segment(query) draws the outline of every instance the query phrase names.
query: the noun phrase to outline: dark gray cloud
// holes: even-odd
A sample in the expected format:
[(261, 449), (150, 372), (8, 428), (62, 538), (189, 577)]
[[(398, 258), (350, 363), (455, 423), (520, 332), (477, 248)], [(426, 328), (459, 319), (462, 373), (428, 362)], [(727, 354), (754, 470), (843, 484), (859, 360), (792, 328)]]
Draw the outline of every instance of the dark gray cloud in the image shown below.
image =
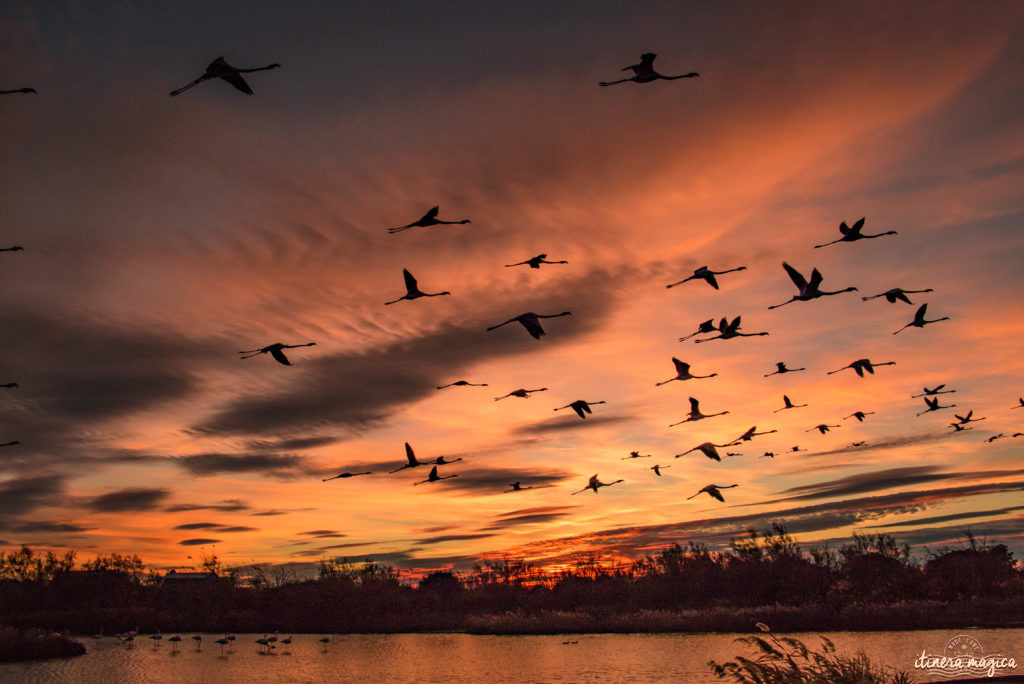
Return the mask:
[(222, 527), (220, 523), (202, 522), (196, 523), (188, 523), (175, 526), (173, 529), (178, 530), (214, 529)]
[(311, 531), (301, 532), (297, 533), (298, 535), (319, 538), (339, 538), (349, 536), (336, 530), (313, 530)]
[(0, 524), (3, 524), (5, 518), (27, 514), (40, 507), (59, 504), (63, 502), (64, 489), (64, 477), (56, 475), (46, 475), (44, 476), (14, 478), (0, 482)]
[(314, 436), (312, 437), (303, 437), (279, 440), (252, 440), (246, 443), (246, 448), (252, 451), (269, 451), (273, 452), (290, 451), (295, 451), (315, 448), (338, 442), (340, 438), (333, 436)]
[(887, 528), (926, 525), (967, 519), (989, 517), (999, 515), (1003, 515), (1017, 511), (1024, 510), (1024, 505), (1004, 508), (988, 510), (963, 512), (930, 517), (906, 520), (874, 526), (874, 529), (882, 529)]
[[(514, 430), (514, 434), (531, 435), (544, 435), (566, 431), (583, 429), (596, 426), (604, 426), (632, 421), (636, 419), (630, 416), (600, 415), (591, 415), (585, 419), (580, 419), (574, 412), (567, 415), (559, 416), (540, 422), (519, 427)], [(596, 411), (603, 407), (599, 406), (594, 409)]]
[(93, 497), (84, 502), (84, 507), (97, 512), (117, 512), (154, 510), (160, 507), (163, 501), (172, 494), (169, 490), (161, 488), (129, 488)]
[(234, 525), (236, 526), (224, 526), (220, 527), (217, 531), (223, 533), (232, 533), (243, 532), (256, 531), (259, 529), (254, 527)]
[(417, 544), (425, 545), (429, 545), (453, 541), (459, 541), (481, 539), (496, 536), (496, 533), (471, 533), (469, 534), (461, 534), (443, 535), (422, 539), (415, 540)]
[(547, 468), (533, 468), (529, 471), (510, 468), (474, 468), (463, 470), (458, 470), (459, 463), (454, 463), (446, 474), (458, 473), (459, 477), (444, 481), (445, 489), (467, 494), (493, 493), (498, 495), (510, 488), (510, 482), (521, 481), (521, 486), (548, 487), (568, 479), (572, 474), (563, 470)]
[(196, 546), (220, 543), (221, 540), (209, 538), (193, 538), (191, 539), (186, 539), (178, 542), (179, 545), (188, 546)]
[(227, 473), (260, 473), (278, 477), (296, 477), (309, 474), (304, 458), (296, 455), (264, 454), (240, 454), (208, 453), (173, 457), (177, 463), (194, 475), (203, 476)]
[(74, 523), (69, 523), (45, 521), (27, 521), (19, 524), (10, 529), (16, 532), (23, 533), (52, 532), (61, 533), (76, 533), (85, 532), (96, 528), (87, 527)]
[(569, 515), (568, 513), (539, 513), (502, 519), (479, 529), (484, 530), (500, 530), (519, 525), (535, 523), (550, 522)]
[(834, 449), (825, 451), (816, 451), (805, 455), (809, 457), (856, 453), (864, 453), (872, 451), (910, 446), (920, 444), (944, 441), (951, 439), (959, 439), (965, 432), (947, 432), (937, 433), (924, 433), (909, 435), (888, 436), (873, 440), (862, 446), (858, 447), (847, 445)]
[(223, 511), (228, 512), (241, 511), (249, 509), (249, 505), (241, 500), (235, 499), (226, 499), (212, 504), (196, 504), (188, 503), (172, 505), (164, 509), (167, 512), (188, 512), (206, 510)]

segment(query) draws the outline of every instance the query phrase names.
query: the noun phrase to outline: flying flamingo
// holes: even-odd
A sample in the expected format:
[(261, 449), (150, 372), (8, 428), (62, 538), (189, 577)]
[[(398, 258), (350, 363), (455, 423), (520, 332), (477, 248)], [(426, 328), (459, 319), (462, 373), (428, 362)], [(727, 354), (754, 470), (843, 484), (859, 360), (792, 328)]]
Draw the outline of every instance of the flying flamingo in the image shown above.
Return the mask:
[(706, 265), (694, 270), (692, 275), (682, 280), (672, 284), (666, 285), (666, 288), (671, 288), (682, 284), (691, 280), (702, 279), (717, 291), (719, 287), (715, 276), (737, 271), (746, 270), (745, 266), (735, 268), (722, 271), (712, 271)]
[(435, 206), (419, 219), (409, 224), (400, 227), (388, 228), (388, 233), (392, 234), (416, 227), (427, 227), (437, 225), (444, 225), (467, 224), (471, 221), (467, 219), (452, 221), (441, 220), (437, 218), (439, 210), (439, 206)]
[[(911, 398), (919, 398), (927, 396), (933, 396), (939, 394), (956, 392), (956, 390), (942, 390), (947, 385), (941, 384), (932, 389), (925, 387), (923, 389), (923, 394), (911, 395)], [(1024, 405), (1024, 401), (1022, 401), (1022, 405)]]
[(784, 410), (803, 407), (809, 406), (807, 404), (799, 405), (793, 404), (788, 395), (783, 395), (784, 407), (778, 410), (772, 411), (776, 413)]
[(37, 92), (34, 88), (27, 87), (11, 90), (0, 90), (0, 95), (13, 94), (22, 93), (26, 93), (37, 94)]
[(810, 432), (816, 430), (823, 435), (830, 431), (830, 428), (837, 428), (842, 427), (839, 425), (820, 424), (808, 430), (805, 430), (805, 432)]
[(438, 457), (433, 460), (429, 460), (425, 461), (425, 464), (430, 465), (430, 464), (439, 465), (445, 465), (464, 460), (462, 457), (455, 458), (449, 460), (443, 455)]
[(329, 481), (334, 479), (345, 478), (349, 478), (362, 475), (368, 475), (373, 474), (368, 471), (367, 472), (353, 473), (345, 472), (330, 478), (322, 479), (323, 482)]
[(423, 297), (432, 297), (437, 296), (450, 295), (451, 293), (447, 291), (436, 293), (427, 293), (420, 291), (416, 280), (408, 270), (403, 268), (403, 274), (405, 286), (407, 291), (405, 295), (394, 300), (385, 303), (385, 305), (390, 305), (402, 300), (411, 300)]
[(605, 404), (605, 401), (594, 401), (576, 400), (568, 405), (554, 409), (552, 410), (556, 411), (568, 408), (572, 408), (580, 418), (585, 419), (587, 414), (592, 414), (592, 410), (590, 408), (591, 405)]
[(660, 477), (662, 476), (660, 472), (662, 468), (668, 468), (672, 466), (667, 466), (655, 465), (650, 467), (651, 471), (652, 469), (656, 475)]
[(708, 442), (705, 442), (682, 453), (674, 455), (676, 459), (695, 451), (699, 451), (711, 460), (721, 461), (721, 457), (717, 451), (717, 447), (725, 447), (730, 445), (728, 444), (719, 445)]
[(954, 432), (957, 432), (969, 430), (973, 430), (975, 428), (965, 428), (962, 424), (958, 423), (949, 423), (950, 427), (952, 427)]
[(695, 72), (674, 76), (667, 76), (660, 74), (654, 70), (653, 63), (657, 53), (645, 53), (641, 55), (641, 63), (625, 67), (620, 71), (627, 71), (632, 70), (634, 74), (633, 77), (607, 82), (602, 81), (598, 84), (601, 86), (608, 86), (626, 82), (646, 83), (661, 79), (664, 80), (674, 80), (682, 78), (698, 77), (700, 75)]
[(713, 498), (724, 503), (724, 498), (719, 490), (729, 488), (737, 487), (737, 484), (729, 485), (721, 485), (709, 484), (692, 496), (686, 499), (689, 500), (699, 496), (700, 493), (707, 493)]
[(926, 413), (948, 408), (956, 407), (957, 405), (940, 406), (938, 397), (931, 398), (925, 397), (924, 401), (928, 408), (916, 414), (918, 417)]
[(500, 397), (497, 397), (493, 400), (497, 401), (509, 397), (528, 398), (531, 393), (543, 391), (547, 391), (549, 388), (541, 388), (530, 390), (520, 388)]
[(695, 340), (695, 343), (700, 343), (722, 338), (723, 340), (746, 336), (768, 336), (769, 332), (749, 333), (744, 333), (738, 332), (740, 326), (741, 316), (737, 316), (731, 322), (727, 322), (727, 318), (722, 318), (719, 323), (718, 329), (720, 334), (713, 337)]
[(590, 476), (587, 486), (580, 490), (571, 494), (575, 495), (586, 491), (591, 488), (597, 494), (600, 487), (610, 486), (625, 481), (621, 479), (608, 483), (599, 482), (597, 474)]
[(851, 227), (847, 225), (845, 221), (841, 222), (838, 230), (842, 233), (842, 237), (831, 242), (820, 245), (815, 245), (815, 248), (819, 248), (840, 242), (851, 242), (862, 239), (876, 238), (887, 235), (895, 235), (898, 233), (893, 230), (878, 234), (871, 235), (863, 234), (861, 231), (864, 225), (865, 218), (861, 218)]
[(502, 493), (507, 493), (512, 492), (528, 490), (533, 488), (533, 486), (522, 487), (520, 481), (517, 481), (510, 484), (511, 489), (505, 491)]
[(807, 369), (803, 367), (801, 368), (791, 369), (786, 366), (785, 362), (780, 361), (776, 363), (777, 370), (771, 373), (765, 375), (762, 377), (769, 377), (773, 375), (782, 374), (793, 372), (804, 371)]
[(804, 449), (800, 449), (799, 445), (795, 445), (789, 449), (790, 452), (804, 452), (808, 450)]
[(16, 245), (16, 246), (9, 247), (5, 248), (0, 248), (0, 251), (9, 251), (13, 252), (18, 251), (24, 251), (24, 248)]
[(757, 458), (770, 458), (774, 459), (775, 457), (775, 453), (770, 451), (765, 451), (763, 455)]
[(857, 411), (847, 416), (842, 419), (856, 418), (858, 422), (864, 422), (865, 416), (875, 414), (875, 412), (869, 412)]
[(13, 383), (8, 383), (0, 385), (0, 388), (18, 388), (19, 384), (15, 382), (11, 382)]
[(965, 425), (972, 422), (978, 422), (987, 419), (984, 417), (976, 419), (972, 418), (973, 414), (973, 409), (964, 416), (957, 414), (953, 414), (958, 420), (960, 425)]
[(998, 439), (1008, 437), (1003, 433), (998, 433), (998, 434), (991, 436), (983, 441), (990, 443), (995, 441)]
[(512, 264), (505, 265), (505, 267), (512, 267), (520, 265), (527, 265), (531, 268), (535, 269), (539, 269), (541, 264), (568, 264), (569, 262), (564, 260), (556, 261), (547, 261), (547, 254), (543, 253), (524, 261)]
[[(1018, 405), (1011, 407), (1011, 409), (1024, 408), (1024, 397), (1020, 397), (1019, 400), (1019, 405)], [(17, 386), (16, 382), (15, 384), (14, 382), (13, 386)]]
[(637, 451), (631, 451), (629, 456), (620, 458), (620, 460), (628, 460), (640, 458), (645, 458), (653, 456), (651, 455), (642, 455)]
[(732, 446), (738, 444), (742, 441), (750, 441), (753, 437), (778, 432), (775, 429), (763, 432), (756, 432), (756, 426), (754, 426), (738, 437), (738, 438), (727, 444), (721, 446)]
[(726, 411), (712, 414), (702, 414), (699, 408), (699, 401), (693, 397), (689, 397), (690, 409), (688, 416), (685, 420), (669, 425), (671, 427), (688, 422), (694, 422), (703, 419), (723, 415), (730, 412)]
[(458, 474), (454, 474), (445, 476), (439, 476), (437, 473), (437, 467), (435, 464), (430, 471), (426, 480), (413, 483), (415, 486), (419, 484), (436, 482), (440, 480), (454, 478), (459, 476)]
[(284, 365), (292, 365), (282, 351), (284, 349), (315, 346), (315, 341), (310, 343), (294, 345), (287, 345), (280, 343), (275, 343), (259, 349), (244, 351), (240, 351), (239, 354), (248, 355), (240, 357), (243, 359), (251, 358), (260, 354), (269, 353), (275, 360)]
[(860, 447), (865, 445), (868, 443), (865, 441), (857, 441), (859, 442), (854, 442), (849, 445), (852, 447)]
[(275, 63), (262, 67), (250, 69), (238, 69), (228, 64), (223, 57), (219, 57), (207, 66), (204, 74), (187, 85), (171, 92), (170, 96), (175, 96), (205, 81), (216, 78), (220, 78), (228, 82), (238, 90), (249, 95), (254, 93), (240, 74), (279, 68), (280, 64)]
[(924, 303), (918, 308), (912, 321), (893, 333), (894, 335), (909, 327), (914, 327), (923, 328), (924, 325), (946, 320), (949, 320), (949, 317), (943, 317), (938, 319), (928, 320), (924, 318), (928, 304)]
[(907, 290), (896, 287), (882, 293), (866, 297), (862, 297), (862, 301), (868, 301), (877, 298), (884, 297), (890, 303), (894, 303), (898, 300), (908, 304), (912, 304), (910, 299), (905, 295), (913, 293), (924, 293), (933, 292), (932, 288), (921, 290)]
[(677, 374), (676, 377), (661, 382), (657, 382), (655, 386), (660, 386), (672, 381), (676, 380), (703, 379), (717, 376), (717, 373), (713, 373), (705, 376), (697, 376), (690, 373), (690, 364), (683, 362), (672, 356), (672, 361), (676, 369)]
[(481, 384), (476, 384), (463, 380), (459, 380), (442, 386), (435, 387), (439, 390), (455, 386), (471, 386), (484, 387), (489, 386), (485, 383)]
[(388, 473), (392, 474), (406, 468), (413, 468), (427, 465), (430, 463), (418, 461), (411, 447), (407, 441), (405, 444), (405, 448), (407, 459), (407, 463), (396, 469)]
[(523, 313), (504, 322), (487, 328), (487, 332), (513, 322), (519, 322), (528, 332), (534, 339), (539, 339), (546, 334), (540, 324), (538, 319), (545, 318), (554, 318), (564, 316), (573, 315), (568, 311), (557, 314), (551, 315), (541, 315), (531, 312)]
[(874, 375), (874, 367), (886, 365), (895, 365), (895, 362), (872, 362), (867, 358), (857, 360), (837, 370), (827, 372), (827, 374), (834, 374), (842, 371), (848, 368), (853, 369), (859, 377), (864, 377), (864, 371)]
[(823, 277), (817, 268), (813, 269), (810, 282), (806, 280), (800, 273), (787, 263), (783, 262), (783, 266), (791, 280), (798, 289), (799, 293), (786, 302), (768, 307), (770, 309), (775, 309), (796, 301), (809, 301), (824, 296), (828, 296), (858, 290), (852, 286), (836, 291), (821, 291), (820, 287)]
[(681, 342), (685, 341), (697, 335), (715, 332), (717, 328), (712, 318), (698, 324), (698, 330), (695, 332), (685, 337), (679, 338), (680, 343)]
[(11, 441), (4, 443), (0, 444), (0, 447), (20, 445), (20, 441), (14, 440), (15, 441)]

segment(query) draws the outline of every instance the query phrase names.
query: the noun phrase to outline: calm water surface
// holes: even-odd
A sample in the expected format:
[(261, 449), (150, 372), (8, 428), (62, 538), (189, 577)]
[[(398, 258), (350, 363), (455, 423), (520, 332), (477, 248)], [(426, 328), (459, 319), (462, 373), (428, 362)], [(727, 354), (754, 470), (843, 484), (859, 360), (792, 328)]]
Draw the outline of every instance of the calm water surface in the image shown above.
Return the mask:
[[(654, 634), (636, 635), (482, 636), (461, 634), (333, 635), (325, 653), (318, 640), (322, 635), (294, 635), (290, 648), (279, 645), (269, 654), (261, 652), (254, 641), (262, 635), (238, 635), (231, 649), (223, 651), (214, 641), (224, 635), (204, 635), (202, 650), (197, 650), (190, 634), (182, 634), (183, 641), (175, 652), (165, 636), (158, 647), (143, 635), (130, 650), (113, 638), (83, 640), (89, 653), (74, 659), (0, 665), (0, 682), (54, 682), (140, 684), (287, 682), (410, 682), (721, 682), (705, 666), (710, 658), (721, 662), (751, 653), (730, 634)], [(841, 653), (862, 651), (878, 663), (911, 671), (922, 650), (938, 655), (958, 631), (827, 633)], [(998, 652), (1022, 662), (1015, 674), (1024, 670), (1024, 629), (1008, 630), (966, 630), (989, 654)], [(821, 645), (816, 634), (793, 634), (809, 646)], [(937, 679), (917, 672), (917, 681)]]

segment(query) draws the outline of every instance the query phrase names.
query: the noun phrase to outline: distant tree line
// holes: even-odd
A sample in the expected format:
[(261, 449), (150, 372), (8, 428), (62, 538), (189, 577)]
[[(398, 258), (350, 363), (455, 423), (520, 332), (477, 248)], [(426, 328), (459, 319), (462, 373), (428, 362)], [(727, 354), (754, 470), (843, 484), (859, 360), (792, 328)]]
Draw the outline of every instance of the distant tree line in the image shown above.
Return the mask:
[(149, 569), (137, 555), (102, 555), (75, 568), (75, 552), (38, 554), (27, 547), (0, 555), (0, 621), (15, 627), (39, 627), (81, 633), (139, 631), (270, 632), (395, 632), (441, 630), (516, 632), (748, 630), (760, 619), (779, 629), (878, 629), (968, 626), (1024, 626), (1024, 570), (1004, 544), (989, 545), (968, 534), (962, 548), (946, 549), (920, 561), (890, 535), (855, 534), (851, 542), (835, 550), (816, 548), (805, 552), (779, 523), (769, 530), (734, 539), (728, 551), (712, 551), (700, 543), (675, 544), (626, 565), (605, 563), (598, 555), (582, 556), (568, 568), (548, 572), (518, 559), (504, 558), (479, 562), (469, 572), (433, 571), (416, 581), (402, 578), (397, 569), (372, 560), (321, 559), (316, 579), (299, 580), (284, 566), (256, 565), (244, 576), (236, 569), (224, 568), (215, 556), (202, 556), (205, 578), (171, 578)]

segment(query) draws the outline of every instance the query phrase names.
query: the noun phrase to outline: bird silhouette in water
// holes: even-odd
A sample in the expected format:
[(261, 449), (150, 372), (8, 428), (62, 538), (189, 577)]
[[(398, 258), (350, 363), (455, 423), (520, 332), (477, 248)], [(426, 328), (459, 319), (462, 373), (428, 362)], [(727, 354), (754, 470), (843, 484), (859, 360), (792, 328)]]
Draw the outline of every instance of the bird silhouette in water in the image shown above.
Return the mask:
[(599, 482), (598, 473), (590, 477), (587, 486), (580, 490), (572, 493), (574, 495), (587, 491), (588, 489), (592, 489), (596, 495), (600, 487), (610, 486), (625, 481), (621, 479), (608, 483)]
[(931, 320), (927, 320), (924, 318), (928, 304), (924, 303), (918, 308), (912, 321), (893, 333), (894, 335), (909, 327), (914, 327), (923, 328), (925, 325), (941, 321), (949, 320), (949, 316)]
[(0, 251), (8, 251), (12, 252), (19, 251), (24, 251), (24, 247), (15, 245), (10, 247), (4, 248), (0, 248)]
[(706, 493), (716, 500), (724, 503), (724, 498), (720, 491), (722, 489), (737, 487), (737, 484), (729, 485), (721, 485), (709, 484), (692, 496), (687, 498), (687, 500), (693, 499), (702, 493)]
[(420, 290), (416, 280), (408, 270), (403, 268), (403, 276), (406, 289), (406, 294), (394, 300), (385, 303), (385, 305), (390, 305), (402, 300), (411, 300), (423, 297), (429, 297), (449, 295), (452, 293), (446, 291), (435, 293), (426, 293)]
[[(1010, 409), (1024, 408), (1024, 397), (1020, 397), (1019, 400), (1019, 404), (1012, 407)], [(16, 387), (17, 386), (16, 382), (11, 384)]]
[(330, 638), (326, 636), (322, 637), (318, 640), (322, 645), (322, 649), (324, 653), (325, 651), (326, 653), (328, 645), (330, 641)]
[(555, 411), (564, 410), (562, 409), (570, 408), (574, 410), (580, 418), (585, 419), (587, 414), (593, 414), (590, 406), (607, 403), (604, 401), (593, 401), (577, 400), (565, 406), (552, 409)]
[(941, 384), (932, 389), (925, 387), (923, 389), (923, 394), (911, 395), (911, 398), (918, 398), (947, 393), (953, 393), (957, 391), (952, 389), (948, 390), (944, 390), (945, 384)]
[(834, 374), (846, 369), (853, 369), (859, 377), (865, 377), (864, 373), (874, 374), (874, 368), (878, 366), (889, 365), (895, 365), (895, 362), (872, 362), (867, 358), (857, 360), (837, 370), (827, 372), (827, 374)]
[(657, 382), (655, 386), (660, 386), (672, 381), (679, 380), (683, 381), (691, 379), (701, 379), (715, 377), (717, 373), (702, 376), (694, 375), (690, 372), (690, 364), (683, 362), (672, 356), (672, 361), (675, 367), (677, 373), (676, 377), (671, 378), (665, 381)]
[(751, 441), (753, 437), (769, 434), (777, 432), (778, 431), (774, 429), (762, 432), (756, 432), (756, 426), (753, 426), (733, 441), (723, 446), (732, 446), (738, 444), (743, 441)]
[(716, 271), (710, 270), (706, 265), (694, 270), (693, 274), (680, 281), (667, 285), (666, 288), (671, 288), (682, 284), (691, 280), (701, 279), (718, 291), (719, 286), (715, 276), (738, 271), (746, 270), (746, 266), (720, 271)]
[(558, 314), (548, 315), (542, 315), (531, 312), (524, 313), (514, 317), (504, 322), (487, 328), (487, 332), (493, 330), (512, 322), (519, 322), (528, 332), (534, 339), (539, 339), (546, 334), (541, 325), (538, 319), (545, 318), (554, 318), (571, 315), (571, 312), (566, 311)]
[(196, 646), (196, 650), (201, 650), (202, 636), (200, 635), (194, 635), (190, 638), (195, 642)]
[(368, 475), (373, 474), (368, 471), (367, 472), (353, 473), (345, 472), (330, 478), (322, 479), (323, 482), (329, 481), (334, 479), (345, 478), (349, 478), (358, 476), (363, 475)]
[(718, 339), (730, 339), (738, 337), (753, 336), (768, 336), (769, 332), (749, 333), (745, 333), (739, 332), (741, 319), (741, 316), (737, 316), (729, 323), (726, 318), (722, 318), (719, 323), (718, 330), (720, 334), (712, 337), (695, 340), (695, 343), (700, 343)]
[(685, 74), (673, 76), (666, 76), (659, 73), (654, 69), (653, 64), (654, 60), (657, 56), (656, 53), (645, 53), (641, 55), (641, 63), (625, 67), (620, 71), (633, 71), (634, 75), (633, 77), (607, 82), (602, 81), (598, 84), (601, 86), (609, 86), (625, 82), (646, 83), (658, 80), (674, 80), (684, 78), (698, 77), (699, 73), (693, 72)]
[(878, 234), (870, 235), (861, 233), (866, 218), (862, 218), (855, 222), (852, 227), (847, 225), (845, 221), (840, 223), (839, 230), (843, 236), (834, 241), (819, 245), (815, 245), (815, 248), (819, 248), (840, 242), (851, 242), (863, 239), (867, 239), (881, 237), (887, 235), (896, 235), (897, 231), (893, 230)]
[(793, 404), (788, 395), (783, 395), (784, 404), (783, 408), (778, 409), (772, 412), (776, 413), (785, 410), (796, 408), (804, 407), (808, 406), (807, 404), (799, 405)]
[(280, 68), (280, 64), (275, 63), (262, 67), (247, 69), (238, 69), (228, 64), (223, 57), (219, 57), (207, 66), (204, 74), (185, 86), (171, 92), (170, 96), (175, 96), (205, 81), (217, 78), (224, 80), (245, 94), (252, 95), (253, 91), (242, 76), (243, 73), (249, 73)]
[(239, 354), (243, 354), (242, 359), (247, 359), (261, 354), (268, 353), (277, 361), (284, 365), (292, 365), (284, 354), (282, 350), (301, 347), (316, 346), (315, 342), (295, 345), (287, 345), (280, 343), (275, 343), (259, 349), (244, 351), (240, 351)]
[(388, 471), (390, 475), (404, 469), (428, 465), (430, 462), (422, 462), (417, 459), (412, 448), (407, 441), (404, 446), (406, 451), (407, 463), (392, 471)]
[(172, 644), (172, 652), (176, 651), (178, 645), (182, 640), (180, 635), (174, 635), (167, 640)]
[(229, 639), (223, 637), (214, 641), (221, 646), (221, 654), (223, 655), (225, 646), (230, 643)]
[(770, 458), (774, 459), (775, 457), (775, 453), (770, 451), (767, 451), (757, 458)]
[(973, 418), (973, 409), (964, 416), (957, 414), (953, 414), (958, 420), (960, 425), (965, 425), (972, 422), (978, 422), (987, 419), (986, 417), (978, 418)]
[(479, 384), (471, 383), (467, 381), (463, 380), (459, 380), (442, 386), (437, 386), (436, 389), (439, 390), (455, 386), (466, 386), (485, 387), (489, 386), (485, 383)]
[(775, 375), (801, 371), (805, 371), (807, 369), (805, 367), (793, 369), (788, 368), (784, 362), (781, 361), (776, 363), (777, 369), (776, 371), (764, 375), (763, 377), (769, 377)]
[(925, 396), (923, 399), (927, 407), (924, 411), (918, 412), (915, 416), (920, 416), (930, 412), (948, 408), (956, 407), (957, 405), (953, 405), (939, 406), (939, 397), (930, 398)]
[(20, 88), (11, 90), (0, 90), (0, 95), (13, 94), (25, 93), (26, 94), (37, 94), (37, 91), (33, 88), (29, 87)]
[(842, 419), (856, 418), (858, 422), (864, 422), (865, 416), (875, 414), (875, 412), (857, 411), (847, 416)]
[(12, 383), (7, 383), (0, 385), (0, 388), (18, 388), (19, 384), (15, 382), (10, 382)]
[(684, 337), (679, 338), (680, 343), (698, 335), (715, 332), (717, 329), (713, 319), (709, 319), (700, 323), (699, 322), (697, 331)]
[(699, 451), (709, 459), (721, 462), (721, 457), (716, 448), (729, 446), (731, 444), (724, 444), (720, 445), (709, 442), (704, 442), (684, 452), (675, 455), (675, 458), (679, 458), (695, 451)]
[(811, 432), (817, 430), (820, 434), (824, 435), (829, 432), (831, 428), (838, 428), (842, 426), (840, 425), (820, 424), (808, 430), (805, 430), (805, 432)]
[(436, 482), (440, 480), (449, 479), (458, 477), (458, 474), (455, 474), (443, 476), (438, 475), (437, 471), (437, 467), (435, 464), (431, 469), (426, 480), (413, 483), (415, 486), (419, 484)]
[(505, 491), (502, 493), (508, 493), (512, 492), (528, 490), (533, 488), (533, 486), (529, 486), (525, 487), (521, 486), (521, 481), (517, 481), (510, 484), (511, 489)]
[(509, 397), (528, 398), (530, 394), (535, 392), (548, 391), (547, 387), (530, 390), (522, 388), (517, 389), (505, 395), (493, 399), (496, 401)]
[(471, 223), (469, 219), (450, 221), (442, 220), (437, 218), (439, 211), (439, 206), (434, 206), (419, 219), (407, 225), (398, 227), (388, 228), (388, 234), (394, 234), (411, 228), (420, 227), (426, 227), (438, 225), (451, 225), (466, 224)]
[(524, 261), (512, 264), (505, 265), (505, 267), (513, 267), (521, 265), (527, 265), (533, 269), (539, 269), (541, 264), (568, 264), (569, 262), (564, 260), (556, 261), (547, 261), (547, 254), (543, 253)]
[(836, 291), (822, 291), (820, 287), (823, 277), (817, 268), (813, 269), (810, 281), (806, 280), (799, 272), (787, 263), (783, 261), (782, 265), (799, 292), (789, 300), (780, 304), (769, 306), (768, 309), (775, 309), (796, 301), (809, 301), (824, 296), (828, 296), (858, 290), (852, 286)]
[(862, 301), (868, 301), (877, 298), (884, 297), (890, 303), (894, 303), (899, 300), (912, 305), (912, 301), (905, 295), (915, 293), (928, 293), (934, 290), (931, 288), (920, 290), (908, 290), (901, 288), (894, 288), (882, 293), (870, 296), (862, 297)]
[(649, 454), (645, 455), (641, 455), (638, 451), (631, 451), (629, 456), (620, 458), (620, 460), (630, 460), (640, 458), (644, 458), (653, 457)]
[(693, 397), (689, 397), (690, 409), (687, 419), (668, 425), (671, 427), (688, 422), (692, 422), (729, 413), (728, 411), (723, 411), (718, 413), (708, 414), (703, 414), (699, 408), (699, 401)]
[(654, 471), (655, 475), (661, 477), (661, 469), (672, 467), (670, 466), (655, 465), (650, 467), (651, 470)]

